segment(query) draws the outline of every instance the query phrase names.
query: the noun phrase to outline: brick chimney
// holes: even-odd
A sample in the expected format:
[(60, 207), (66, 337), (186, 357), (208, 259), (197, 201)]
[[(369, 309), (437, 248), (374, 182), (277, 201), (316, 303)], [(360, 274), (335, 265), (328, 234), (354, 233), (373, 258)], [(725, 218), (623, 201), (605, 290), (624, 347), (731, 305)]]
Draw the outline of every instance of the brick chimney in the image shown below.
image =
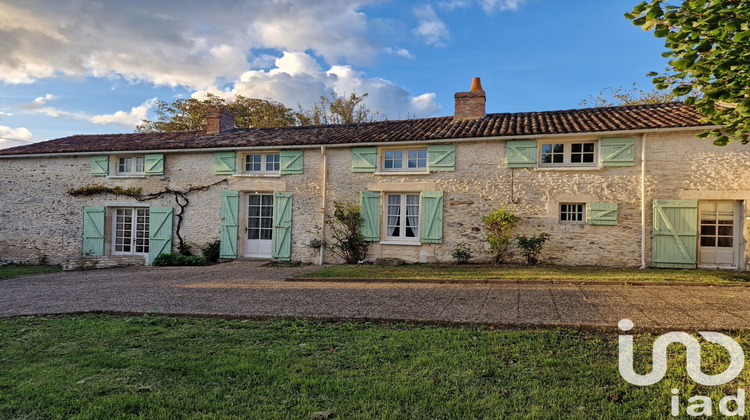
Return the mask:
[(458, 121), (470, 119), (477, 119), (482, 118), (486, 115), (485, 111), (486, 95), (481, 86), (481, 82), (479, 77), (474, 77), (472, 81), (472, 85), (469, 92), (458, 92), (454, 94), (455, 102), (455, 108), (454, 121)]
[(207, 110), (207, 125), (206, 134), (214, 134), (226, 131), (235, 128), (235, 118), (233, 113), (229, 110), (216, 107), (217, 108), (211, 108)]

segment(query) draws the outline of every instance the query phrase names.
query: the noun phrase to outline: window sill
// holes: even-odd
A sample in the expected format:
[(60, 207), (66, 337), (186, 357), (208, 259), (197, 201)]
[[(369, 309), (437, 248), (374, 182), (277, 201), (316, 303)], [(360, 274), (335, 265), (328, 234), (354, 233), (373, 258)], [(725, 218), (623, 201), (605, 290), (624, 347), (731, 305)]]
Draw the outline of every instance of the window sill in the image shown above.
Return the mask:
[(402, 245), (413, 246), (417, 246), (421, 245), (421, 242), (417, 241), (413, 241), (393, 240), (387, 240), (378, 242), (382, 245)]
[(592, 171), (601, 170), (603, 167), (595, 166), (565, 166), (561, 167), (538, 167), (534, 169), (537, 171)]
[(148, 177), (147, 175), (143, 174), (138, 174), (136, 175), (112, 175), (108, 176), (108, 178), (113, 179), (144, 179)]
[(282, 175), (279, 173), (238, 173), (233, 175), (233, 177), (238, 178), (280, 178)]
[(373, 174), (378, 175), (394, 175), (398, 176), (411, 175), (426, 175), (430, 173), (429, 171), (377, 171)]

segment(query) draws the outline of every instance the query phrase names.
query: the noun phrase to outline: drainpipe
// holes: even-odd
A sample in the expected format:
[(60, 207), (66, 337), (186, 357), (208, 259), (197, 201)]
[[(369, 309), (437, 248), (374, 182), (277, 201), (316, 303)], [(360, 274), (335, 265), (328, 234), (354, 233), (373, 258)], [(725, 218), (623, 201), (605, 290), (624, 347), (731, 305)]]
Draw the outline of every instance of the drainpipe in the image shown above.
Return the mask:
[[(322, 204), (321, 211), (321, 217), (320, 221), (321, 225), (321, 241), (325, 241), (325, 218), (326, 212), (327, 190), (327, 157), (326, 150), (325, 146), (321, 146), (322, 162), (322, 179), (321, 186), (322, 190), (321, 197)], [(324, 253), (325, 247), (321, 244), (319, 250), (319, 254), (318, 265), (322, 265), (324, 262)]]
[(641, 151), (641, 185), (640, 189), (641, 201), (641, 264), (640, 269), (646, 269), (647, 267), (645, 258), (646, 250), (646, 197), (646, 183), (645, 179), (646, 175), (646, 170), (645, 166), (646, 162), (646, 135), (645, 133), (641, 135), (642, 150)]

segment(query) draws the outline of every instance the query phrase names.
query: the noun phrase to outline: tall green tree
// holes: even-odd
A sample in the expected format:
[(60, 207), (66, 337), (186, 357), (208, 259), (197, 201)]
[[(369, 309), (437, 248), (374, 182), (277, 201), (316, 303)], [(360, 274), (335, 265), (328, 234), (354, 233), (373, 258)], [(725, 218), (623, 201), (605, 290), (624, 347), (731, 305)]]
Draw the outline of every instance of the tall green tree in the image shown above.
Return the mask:
[(379, 113), (371, 111), (362, 101), (368, 96), (368, 92), (361, 95), (353, 93), (348, 96), (338, 96), (332, 91), (328, 97), (324, 95), (320, 97), (320, 101), (307, 110), (298, 105), (299, 110), (295, 115), (301, 125), (351, 124), (356, 123), (371, 122), (379, 119)]
[(714, 124), (720, 125), (721, 129), (707, 130), (699, 135), (704, 138), (713, 137), (716, 145), (725, 145), (732, 141), (740, 141), (746, 145), (750, 139), (750, 0), (685, 0), (680, 2), (667, 0), (651, 0), (640, 4), (624, 16), (645, 31), (653, 31), (655, 36), (664, 39), (667, 50), (662, 55), (670, 59), (668, 75), (649, 74), (658, 89), (671, 89), (674, 95), (680, 97), (697, 90), (701, 92), (701, 96), (689, 96), (684, 99), (685, 104), (692, 104)]
[(172, 102), (157, 101), (155, 111), (158, 118), (153, 121), (144, 119), (137, 127), (138, 132), (168, 132), (202, 130), (206, 129), (206, 117), (208, 109), (218, 107), (229, 109), (235, 114), (235, 125), (240, 128), (263, 127), (281, 127), (295, 125), (296, 121), (294, 113), (291, 109), (276, 101), (249, 98), (239, 95), (230, 101), (209, 93), (205, 99), (201, 100), (193, 98), (176, 100)]
[(589, 99), (585, 99), (580, 102), (580, 106), (589, 107), (603, 107), (629, 105), (652, 104), (670, 102), (676, 100), (673, 92), (655, 89), (648, 91), (636, 88), (635, 82), (630, 89), (626, 89), (621, 86), (615, 89), (611, 88), (606, 88), (601, 91), (596, 96), (590, 95)]

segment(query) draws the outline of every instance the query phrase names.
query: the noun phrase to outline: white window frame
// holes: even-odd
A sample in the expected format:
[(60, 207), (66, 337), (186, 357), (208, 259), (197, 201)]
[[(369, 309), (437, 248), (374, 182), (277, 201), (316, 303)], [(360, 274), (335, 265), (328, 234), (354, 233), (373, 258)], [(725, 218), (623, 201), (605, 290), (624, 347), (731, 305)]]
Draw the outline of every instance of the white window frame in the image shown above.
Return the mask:
[[(262, 175), (280, 175), (280, 151), (267, 151), (265, 152), (256, 152), (240, 154), (239, 171), (240, 174), (247, 174), (251, 175), (255, 174)], [(252, 156), (260, 156), (260, 170), (247, 169), (248, 157)], [(275, 166), (276, 167), (268, 170), (268, 164)], [(273, 157), (273, 160), (269, 161), (269, 157)]]
[[(383, 204), (383, 224), (385, 231), (384, 239), (380, 244), (398, 244), (419, 245), (420, 241), (422, 217), (421, 213), (422, 207), (422, 200), (421, 193), (417, 192), (396, 192), (392, 193), (385, 193)], [(389, 224), (390, 197), (399, 196), (399, 222), (398, 226), (400, 235), (396, 236), (389, 235), (390, 227), (395, 225)], [(417, 196), (417, 214), (413, 215), (407, 216), (407, 207), (413, 207), (413, 204), (408, 204), (408, 196)], [(412, 228), (407, 225), (409, 217), (417, 217), (417, 222), (415, 227), (416, 233), (414, 237), (406, 236), (407, 228)]]
[[(149, 244), (150, 215), (148, 207), (114, 207), (112, 211), (111, 250), (111, 255), (135, 255), (148, 256), (150, 243)], [(121, 211), (127, 211), (131, 211), (129, 244), (125, 244), (125, 240), (129, 238), (126, 235), (118, 236), (120, 232), (125, 232), (125, 229), (119, 229), (118, 225), (120, 221), (118, 213)], [(145, 211), (145, 222), (139, 224), (145, 225), (145, 229), (139, 229), (138, 217), (144, 217), (138, 215), (138, 211)], [(123, 247), (130, 246), (130, 251), (117, 250), (119, 245)], [(145, 244), (137, 244), (138, 239), (142, 239)], [(124, 239), (122, 244), (117, 243), (117, 239)], [(142, 251), (137, 253), (136, 249), (142, 246)], [(145, 235), (138, 238), (139, 231)], [(127, 224), (123, 218), (122, 225)]]
[[(378, 166), (378, 172), (393, 173), (400, 173), (404, 172), (413, 173), (429, 173), (429, 156), (428, 149), (425, 145), (424, 147), (387, 148), (379, 149)], [(386, 168), (386, 158), (389, 153), (393, 153), (395, 152), (401, 152), (401, 167), (397, 168)], [(417, 156), (417, 161), (424, 160), (424, 167), (417, 166), (412, 168), (408, 168), (409, 156), (409, 152), (424, 152), (424, 159)]]
[(114, 172), (116, 176), (145, 176), (145, 155), (133, 155), (129, 156), (114, 156), (114, 166), (115, 170)]
[[(559, 223), (568, 224), (586, 224), (587, 219), (586, 210), (586, 203), (576, 202), (563, 202), (558, 205), (559, 215), (558, 219)], [(580, 206), (580, 212), (576, 209), (574, 210), (568, 209), (567, 211), (563, 211), (563, 206)], [(572, 215), (580, 215), (581, 219), (579, 220), (571, 220), (570, 217)], [(567, 220), (563, 220), (563, 214)]]
[[(538, 165), (540, 168), (559, 167), (583, 167), (590, 168), (599, 166), (599, 140), (576, 140), (574, 141), (538, 141)], [(563, 146), (563, 151), (555, 154), (562, 154), (563, 161), (556, 163), (547, 163), (543, 162), (544, 150), (546, 145), (554, 147), (558, 145)], [(574, 145), (581, 145), (581, 152), (576, 152), (576, 154), (592, 154), (592, 162), (572, 162), (573, 150)], [(588, 152), (584, 151), (585, 144), (593, 144), (593, 152)]]

